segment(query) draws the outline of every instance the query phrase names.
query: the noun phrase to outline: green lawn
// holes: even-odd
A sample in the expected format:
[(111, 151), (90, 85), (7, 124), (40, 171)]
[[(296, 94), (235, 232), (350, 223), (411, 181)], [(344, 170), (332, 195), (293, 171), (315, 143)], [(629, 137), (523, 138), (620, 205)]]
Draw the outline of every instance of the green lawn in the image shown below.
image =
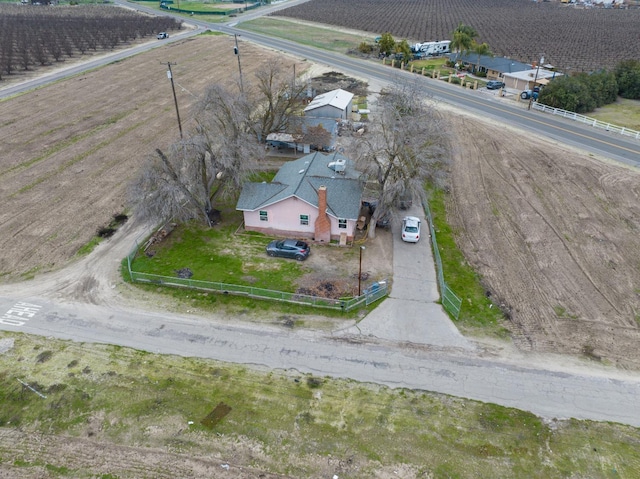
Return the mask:
[(345, 33), (329, 28), (318, 27), (307, 24), (272, 18), (261, 18), (240, 23), (237, 28), (293, 41), (314, 47), (327, 50), (345, 53), (349, 50), (355, 49), (363, 40), (373, 44), (373, 38), (371, 37)]
[(618, 126), (629, 128), (640, 132), (640, 100), (632, 100), (619, 98), (616, 102), (602, 107), (593, 112), (586, 115), (604, 122), (608, 122)]
[(193, 224), (177, 227), (169, 237), (157, 246), (152, 247), (153, 256), (139, 255), (133, 263), (133, 269), (138, 272), (175, 277), (177, 271), (187, 267), (193, 274), (191, 279), (196, 280), (236, 284), (283, 291), (295, 292), (294, 281), (309, 270), (303, 262), (281, 260), (265, 261), (265, 246), (272, 238), (257, 234), (235, 234), (241, 223), (241, 214), (232, 212), (232, 218), (228, 218), (224, 224), (211, 228)]
[(231, 7), (228, 3), (220, 2), (184, 1), (186, 0), (173, 0), (173, 2), (167, 2), (171, 7), (183, 10), (190, 10), (194, 12), (225, 12), (238, 9), (235, 7)]

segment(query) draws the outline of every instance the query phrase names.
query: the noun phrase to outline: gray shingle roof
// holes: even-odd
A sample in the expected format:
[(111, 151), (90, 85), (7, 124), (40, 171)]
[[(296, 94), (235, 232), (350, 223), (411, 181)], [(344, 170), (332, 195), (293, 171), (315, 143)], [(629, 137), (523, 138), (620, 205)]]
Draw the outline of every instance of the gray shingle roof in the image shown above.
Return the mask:
[[(480, 66), (489, 69), (501, 72), (502, 73), (510, 73), (527, 70), (531, 69), (531, 65), (508, 58), (502, 57), (493, 57), (485, 55), (480, 55)], [(478, 57), (477, 54), (469, 53), (471, 54), (460, 54), (460, 61), (470, 64), (476, 65), (478, 61)], [(458, 53), (452, 53), (449, 57), (451, 61), (457, 61), (458, 57)]]
[[(355, 170), (353, 162), (338, 152), (327, 155), (316, 152), (298, 159), (284, 164), (280, 169), (271, 183), (246, 183), (243, 187), (236, 209), (244, 211), (255, 211), (294, 196), (316, 207), (318, 202), (317, 189), (323, 185), (327, 187), (327, 198), (328, 214), (338, 218), (356, 220), (358, 216), (363, 188), (359, 172)], [(346, 167), (344, 173), (337, 173), (328, 166), (329, 162), (345, 159)]]

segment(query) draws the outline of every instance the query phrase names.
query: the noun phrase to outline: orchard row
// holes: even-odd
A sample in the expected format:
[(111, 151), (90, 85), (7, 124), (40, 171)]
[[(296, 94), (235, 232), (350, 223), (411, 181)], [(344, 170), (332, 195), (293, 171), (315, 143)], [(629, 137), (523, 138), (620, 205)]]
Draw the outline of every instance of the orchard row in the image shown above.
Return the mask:
[(53, 7), (22, 5), (0, 4), (0, 78), (20, 70), (28, 70), (91, 52), (110, 50), (135, 40), (154, 35), (159, 31), (174, 30), (181, 28), (181, 23), (171, 18), (142, 15), (138, 13), (113, 6)]

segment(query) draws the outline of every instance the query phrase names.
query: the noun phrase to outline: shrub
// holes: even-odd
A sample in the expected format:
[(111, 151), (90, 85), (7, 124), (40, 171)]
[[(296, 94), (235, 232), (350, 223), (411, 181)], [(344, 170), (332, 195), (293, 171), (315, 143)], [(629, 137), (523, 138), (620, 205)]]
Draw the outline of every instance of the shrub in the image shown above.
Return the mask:
[(605, 104), (612, 103), (616, 100), (618, 88), (614, 73), (601, 71), (589, 75), (584, 73), (574, 76), (563, 76), (555, 79), (546, 86), (540, 93), (539, 101), (546, 105), (578, 113), (588, 113)]
[(374, 49), (373, 45), (370, 44), (364, 41), (363, 40), (358, 47), (358, 51), (364, 54), (368, 54), (372, 53)]
[(640, 61), (636, 60), (626, 60), (618, 64), (615, 70), (615, 75), (618, 87), (618, 94), (624, 98), (631, 99), (640, 99)]

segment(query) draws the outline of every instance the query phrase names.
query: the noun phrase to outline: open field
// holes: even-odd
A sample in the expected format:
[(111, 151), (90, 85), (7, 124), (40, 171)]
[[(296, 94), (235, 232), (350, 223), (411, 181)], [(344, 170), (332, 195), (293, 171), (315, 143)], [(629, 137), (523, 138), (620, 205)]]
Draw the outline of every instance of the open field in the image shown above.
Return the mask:
[(616, 102), (599, 108), (594, 112), (589, 113), (589, 116), (604, 122), (608, 122), (612, 124), (623, 126), (640, 132), (640, 101), (619, 98)]
[(491, 299), (506, 315), (516, 343), (523, 349), (581, 354), (625, 368), (640, 369), (640, 358), (636, 346), (640, 336), (638, 325), (640, 270), (640, 208), (637, 203), (640, 192), (640, 176), (638, 172), (544, 140), (499, 126), (452, 116), (451, 121), (456, 132), (456, 152), (453, 163), (451, 194), (448, 200), (449, 221), (467, 260), (478, 273)]
[(604, 68), (611, 69), (622, 60), (638, 58), (636, 42), (629, 41), (629, 32), (637, 31), (637, 26), (640, 21), (640, 9), (581, 9), (555, 2), (533, 2), (529, 0), (442, 0), (419, 2), (408, 0), (379, 1), (375, 0), (314, 0), (280, 11), (275, 15), (335, 26), (339, 29), (355, 29), (371, 32), (371, 38), (389, 31), (397, 40), (406, 39), (411, 43), (449, 39), (459, 22), (472, 26), (479, 34), (478, 43), (487, 42), (495, 55), (513, 58), (526, 63), (537, 61), (544, 54), (545, 61), (566, 72), (588, 72)]

